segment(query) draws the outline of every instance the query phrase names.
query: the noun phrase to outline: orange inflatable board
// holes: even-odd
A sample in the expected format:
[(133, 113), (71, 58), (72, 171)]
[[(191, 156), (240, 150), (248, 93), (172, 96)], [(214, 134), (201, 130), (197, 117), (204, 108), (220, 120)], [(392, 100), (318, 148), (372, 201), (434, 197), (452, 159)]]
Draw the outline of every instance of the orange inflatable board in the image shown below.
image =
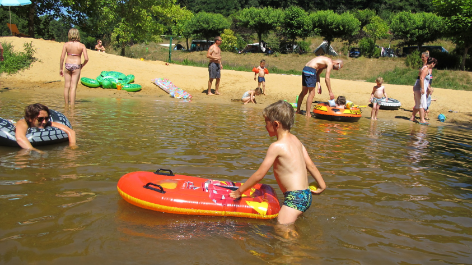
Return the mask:
[(335, 107), (330, 107), (327, 102), (318, 103), (315, 107), (313, 111), (316, 117), (316, 118), (336, 121), (357, 122), (361, 117), (361, 109), (357, 107), (346, 108), (344, 109), (339, 109)]
[[(254, 67), (252, 71), (256, 73), (259, 73), (259, 69), (258, 71), (257, 67)], [(267, 68), (264, 68), (264, 72), (265, 74), (269, 74), (269, 72)]]
[(160, 169), (155, 172), (133, 172), (122, 176), (117, 185), (118, 191), (124, 200), (139, 207), (151, 210), (177, 214), (198, 215), (226, 216), (243, 217), (261, 219), (271, 219), (277, 217), (280, 207), (276, 194), (273, 188), (268, 185), (259, 183), (249, 190), (244, 193), (240, 199), (235, 200), (229, 196), (230, 191), (235, 190), (243, 184), (229, 181), (221, 181), (182, 175), (174, 175), (171, 170), (164, 169)]

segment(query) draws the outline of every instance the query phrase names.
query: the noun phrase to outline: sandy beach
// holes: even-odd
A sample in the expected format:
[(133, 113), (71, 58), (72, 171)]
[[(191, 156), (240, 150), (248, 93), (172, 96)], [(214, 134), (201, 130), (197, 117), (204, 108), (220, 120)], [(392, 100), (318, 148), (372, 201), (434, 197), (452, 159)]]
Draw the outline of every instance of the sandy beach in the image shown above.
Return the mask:
[[(204, 68), (168, 64), (161, 61), (146, 61), (88, 50), (89, 62), (82, 70), (81, 77), (95, 78), (103, 71), (116, 71), (135, 75), (135, 83), (142, 85), (142, 90), (134, 93), (112, 89), (90, 88), (79, 84), (77, 92), (77, 99), (89, 97), (142, 98), (169, 98), (167, 94), (150, 81), (156, 78), (166, 78), (170, 80), (177, 86), (192, 94), (194, 102), (201, 102), (211, 104), (242, 104), (231, 99), (240, 99), (246, 90), (254, 89), (257, 85), (252, 72), (243, 72), (223, 69), (220, 88), (221, 95), (209, 96), (205, 94), (207, 88), (208, 70)], [(13, 75), (1, 74), (0, 79), (0, 89), (23, 90), (39, 90), (43, 93), (50, 93), (62, 98), (64, 81), (59, 74), (59, 62), (63, 44), (53, 41), (38, 39), (11, 37), (0, 37), (0, 42), (11, 43), (17, 51), (22, 51), (24, 42), (32, 42), (37, 60), (30, 68)], [(438, 113), (444, 113), (447, 117), (446, 123), (453, 123), (467, 125), (471, 125), (472, 105), (462, 103), (472, 101), (472, 92), (435, 88), (433, 98), (438, 100), (431, 104), (430, 125), (438, 125), (442, 124), (437, 120)], [(273, 102), (282, 99), (293, 103), (301, 90), (301, 77), (297, 76), (274, 74), (268, 74), (266, 78), (267, 95), (257, 97), (258, 105), (246, 104), (247, 107), (262, 108)], [(392, 119), (405, 121), (411, 114), (411, 110), (414, 104), (412, 88), (414, 79), (411, 86), (393, 85), (385, 84), (386, 90), (389, 97), (399, 100), (402, 104), (402, 109), (395, 111), (380, 110), (379, 119)], [(374, 83), (331, 79), (332, 87), (335, 97), (342, 95), (359, 105), (367, 105)], [(315, 100), (326, 101), (329, 96), (322, 77), (321, 83), (324, 90), (323, 94), (315, 96)], [(363, 117), (370, 117), (371, 108), (363, 108)], [(306, 109), (304, 104), (301, 109)]]

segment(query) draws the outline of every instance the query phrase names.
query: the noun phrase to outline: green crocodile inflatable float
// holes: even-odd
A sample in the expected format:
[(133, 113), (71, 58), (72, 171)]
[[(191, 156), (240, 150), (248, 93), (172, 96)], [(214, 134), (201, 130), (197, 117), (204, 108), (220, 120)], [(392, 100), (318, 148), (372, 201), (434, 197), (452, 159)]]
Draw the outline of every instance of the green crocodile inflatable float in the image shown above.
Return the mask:
[(107, 89), (117, 89), (117, 84), (121, 84), (122, 90), (130, 92), (135, 92), (141, 90), (141, 85), (135, 84), (130, 84), (134, 82), (135, 76), (133, 75), (126, 75), (122, 73), (114, 71), (102, 71), (100, 75), (95, 79), (84, 77), (80, 79), (82, 84), (89, 87), (100, 87)]

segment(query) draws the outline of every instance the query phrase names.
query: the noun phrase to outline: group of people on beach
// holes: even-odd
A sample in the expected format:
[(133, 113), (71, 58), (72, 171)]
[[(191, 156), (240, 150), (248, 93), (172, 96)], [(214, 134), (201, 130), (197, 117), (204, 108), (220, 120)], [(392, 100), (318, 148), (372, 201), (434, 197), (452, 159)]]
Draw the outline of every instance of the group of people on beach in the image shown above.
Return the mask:
[[(263, 112), (266, 129), (270, 137), (276, 136), (277, 140), (269, 146), (266, 156), (259, 168), (243, 185), (236, 190), (231, 192), (230, 196), (235, 199), (241, 198), (242, 194), (264, 178), (268, 171), (272, 167), (279, 186), (284, 194), (284, 201), (278, 216), (278, 224), (293, 224), (299, 216), (309, 208), (312, 202), (312, 195), (321, 193), (326, 189), (326, 185), (320, 173), (314, 164), (304, 146), (295, 135), (291, 134), (290, 130), (294, 124), (295, 113), (301, 114), (300, 108), (304, 98), (308, 94), (305, 116), (311, 117), (310, 111), (313, 99), (316, 93), (321, 94), (320, 74), (326, 69), (325, 81), (330, 100), (335, 100), (330, 81), (331, 70), (340, 70), (343, 66), (343, 61), (322, 56), (318, 56), (307, 63), (302, 71), (302, 90), (299, 95), (296, 110), (286, 101), (280, 100), (266, 107)], [(80, 43), (80, 37), (77, 29), (71, 29), (68, 36), (70, 41), (64, 44), (60, 62), (60, 73), (65, 79), (64, 97), (66, 102), (73, 104), (78, 80), (80, 76), (80, 71), (88, 61), (87, 51), (84, 45)], [(69, 144), (72, 149), (77, 149), (75, 131), (59, 123), (49, 121), (50, 117), (49, 109), (44, 105), (37, 103), (26, 107), (24, 119), (20, 120), (16, 125), (16, 138), (20, 147), (37, 151), (25, 137), (27, 129), (32, 127), (41, 128), (48, 126), (56, 127), (66, 132), (69, 137)], [(430, 81), (432, 77), (431, 69), (437, 64), (437, 59), (422, 56), (425, 64), (420, 70), (415, 92), (415, 106), (413, 110), (412, 121), (417, 112), (420, 112), (421, 123), (424, 123), (424, 110), (426, 106), (426, 93), (431, 94)], [(221, 51), (219, 47), (222, 41), (221, 37), (215, 37), (215, 44), (208, 49), (207, 56), (210, 60), (209, 69), (208, 95), (219, 95), (220, 71), (223, 67), (221, 63)], [(259, 85), (255, 90), (247, 91), (241, 100), (245, 103), (251, 102), (255, 103), (254, 97), (265, 93), (265, 61), (262, 60), (255, 74)], [(379, 77), (372, 91), (370, 100), (373, 104), (372, 117), (376, 117), (380, 100), (383, 96), (387, 97), (383, 83), (383, 79)], [(309, 172), (318, 184), (318, 189), (310, 189), (307, 176)], [(339, 96), (336, 101), (336, 107), (343, 108), (346, 103), (346, 97)], [(216, 79), (215, 93), (210, 92), (213, 79)], [(84, 55), (84, 63), (80, 62), (82, 54)], [(67, 54), (67, 60), (63, 61)]]

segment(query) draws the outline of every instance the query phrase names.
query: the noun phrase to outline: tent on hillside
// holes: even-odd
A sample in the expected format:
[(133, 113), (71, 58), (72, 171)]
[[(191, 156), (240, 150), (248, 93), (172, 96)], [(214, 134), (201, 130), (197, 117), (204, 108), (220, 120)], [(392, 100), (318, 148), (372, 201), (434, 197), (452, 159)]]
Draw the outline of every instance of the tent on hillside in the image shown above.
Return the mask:
[(331, 45), (330, 44), (329, 51), (328, 53), (328, 43), (327, 41), (323, 41), (314, 51), (314, 52), (317, 56), (322, 55), (328, 54), (329, 55), (338, 56), (337, 52), (335, 51)]

